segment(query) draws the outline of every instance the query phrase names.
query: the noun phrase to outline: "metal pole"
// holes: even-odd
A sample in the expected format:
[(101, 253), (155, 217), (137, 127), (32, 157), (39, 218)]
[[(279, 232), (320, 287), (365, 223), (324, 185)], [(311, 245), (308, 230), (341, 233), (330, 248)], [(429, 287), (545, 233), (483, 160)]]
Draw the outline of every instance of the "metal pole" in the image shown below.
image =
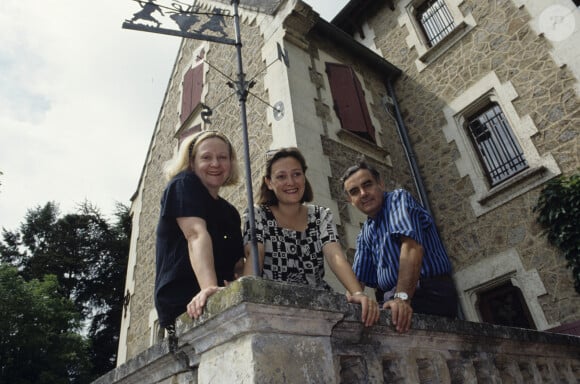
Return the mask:
[(246, 177), (246, 190), (248, 201), (248, 212), (251, 247), (251, 252), (253, 259), (253, 272), (255, 276), (259, 276), (259, 256), (257, 247), (255, 221), (250, 160), (247, 120), (246, 107), (246, 103), (248, 92), (248, 84), (246, 84), (242, 61), (242, 49), (240, 26), (239, 15), (238, 10), (239, 0), (231, 0), (234, 7), (235, 43), (237, 55), (238, 73), (238, 81), (236, 86), (239, 99), (240, 109), (240, 115), (242, 123), (243, 142), (244, 146), (244, 154)]

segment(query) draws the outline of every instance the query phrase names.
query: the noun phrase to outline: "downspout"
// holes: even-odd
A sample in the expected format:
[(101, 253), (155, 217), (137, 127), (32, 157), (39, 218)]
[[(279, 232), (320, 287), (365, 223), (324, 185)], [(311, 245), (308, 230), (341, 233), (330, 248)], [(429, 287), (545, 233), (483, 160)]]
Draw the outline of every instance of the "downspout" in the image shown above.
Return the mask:
[[(408, 136), (406, 128), (401, 115), (400, 110), (393, 86), (393, 76), (389, 76), (386, 83), (387, 91), (392, 100), (395, 114), (397, 129), (403, 144), (404, 151), (411, 168), (412, 175), (416, 188), (418, 192), (420, 201), (425, 208), (434, 219), (434, 216), (429, 203), (426, 192), (417, 164), (415, 155)], [(461, 303), (458, 298), (458, 318), (463, 321), (465, 317)], [(446, 253), (448, 254), (446, 247), (443, 241), (441, 243)], [(439, 234), (438, 228), (436, 228), (437, 233)]]
[(431, 209), (423, 181), (421, 177), (414, 152), (404, 123), (402, 117), (396, 96), (393, 86), (393, 76), (389, 76), (387, 79), (386, 84), (388, 94), (392, 101), (395, 113), (395, 117), (397, 129), (402, 142), (404, 151), (410, 166), (412, 175), (419, 197), (421, 203), (433, 217), (433, 213)]

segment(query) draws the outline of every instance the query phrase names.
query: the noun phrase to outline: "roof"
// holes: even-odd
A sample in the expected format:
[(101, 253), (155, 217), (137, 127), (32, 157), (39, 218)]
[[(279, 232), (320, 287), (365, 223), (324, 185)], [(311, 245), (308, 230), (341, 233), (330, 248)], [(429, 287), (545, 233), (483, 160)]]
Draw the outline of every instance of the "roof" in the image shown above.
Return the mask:
[[(391, 63), (367, 47), (355, 40), (352, 35), (335, 23), (336, 17), (331, 24), (320, 17), (313, 28), (315, 32), (353, 53), (371, 67), (381, 73), (384, 73), (386, 78), (396, 78), (401, 74), (401, 70)], [(375, 0), (352, 0), (339, 15), (343, 13), (348, 6), (356, 2), (369, 2), (380, 3)]]
[[(384, 1), (370, 0), (350, 0), (343, 8), (333, 19), (331, 22), (339, 28), (351, 35), (355, 32), (359, 30), (362, 23), (367, 17), (379, 8), (383, 6)], [(392, 11), (394, 9), (393, 0), (387, 0), (385, 1)]]

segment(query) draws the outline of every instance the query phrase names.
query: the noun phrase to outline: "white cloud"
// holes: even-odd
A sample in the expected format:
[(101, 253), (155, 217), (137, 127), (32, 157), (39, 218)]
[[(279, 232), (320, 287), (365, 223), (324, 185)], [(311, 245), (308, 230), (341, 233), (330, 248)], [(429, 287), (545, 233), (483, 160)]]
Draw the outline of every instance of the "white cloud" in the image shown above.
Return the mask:
[[(10, 230), (16, 229), (28, 210), (49, 201), (57, 201), (65, 214), (71, 212), (85, 199), (96, 205), (106, 214), (112, 213), (116, 200), (127, 204), (135, 190), (180, 41), (177, 37), (121, 29), (122, 22), (139, 10), (138, 4), (130, 0), (46, 0), (40, 1), (0, 0), (0, 172), (0, 226)], [(346, 0), (309, 0), (325, 19), (331, 19)]]
[(85, 0), (48, 0), (41, 2), (3, 0), (0, 4), (0, 170), (3, 174), (0, 178), (0, 226), (14, 230), (24, 217), (26, 210), (53, 200), (59, 203), (63, 212), (70, 212), (86, 198), (107, 214), (112, 212), (116, 200), (127, 204), (135, 189), (180, 40), (176, 38), (121, 29), (123, 20), (139, 9), (136, 2), (116, 0), (89, 1)]

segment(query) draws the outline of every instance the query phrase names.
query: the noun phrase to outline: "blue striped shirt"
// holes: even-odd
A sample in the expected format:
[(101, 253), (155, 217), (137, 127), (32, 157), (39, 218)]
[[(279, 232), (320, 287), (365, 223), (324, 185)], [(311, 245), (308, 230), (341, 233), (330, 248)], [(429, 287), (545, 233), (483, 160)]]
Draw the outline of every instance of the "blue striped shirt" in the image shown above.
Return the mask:
[(420, 274), (421, 278), (447, 274), (451, 274), (451, 264), (436, 229), (433, 219), (427, 210), (416, 201), (408, 191), (401, 189), (390, 192), (385, 192), (383, 205), (378, 215), (375, 219), (369, 217), (363, 226), (360, 234), (358, 235), (353, 270), (359, 280), (369, 287), (378, 287), (384, 291), (392, 290), (397, 284), (401, 241), (399, 237), (404, 236), (413, 239), (423, 247), (424, 252)]

